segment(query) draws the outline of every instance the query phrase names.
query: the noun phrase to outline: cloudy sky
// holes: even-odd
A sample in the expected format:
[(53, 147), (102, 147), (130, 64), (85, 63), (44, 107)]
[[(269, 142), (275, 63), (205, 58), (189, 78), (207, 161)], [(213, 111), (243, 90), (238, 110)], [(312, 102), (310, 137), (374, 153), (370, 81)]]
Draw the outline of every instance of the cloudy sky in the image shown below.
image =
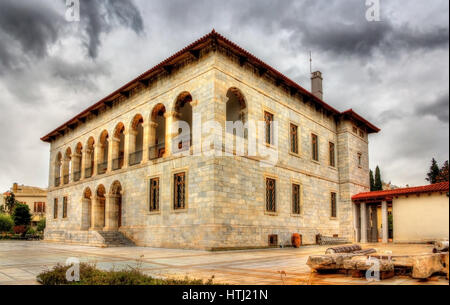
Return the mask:
[(214, 28), (222, 34), (281, 71), (306, 88), (310, 90), (308, 52), (313, 52), (313, 69), (323, 71), (325, 100), (340, 111), (352, 108), (381, 128), (383, 132), (370, 138), (371, 168), (380, 165), (385, 180), (401, 186), (425, 184), (425, 173), (433, 156), (441, 163), (449, 157), (449, 4), (447, 0), (380, 0), (381, 22), (367, 22), (365, 0), (250, 0), (244, 1), (182, 0), (80, 0), (80, 22), (69, 22), (65, 19), (66, 0), (0, 0), (0, 190), (5, 191), (14, 182), (45, 187), (48, 181), (49, 146), (38, 139), (122, 85)]

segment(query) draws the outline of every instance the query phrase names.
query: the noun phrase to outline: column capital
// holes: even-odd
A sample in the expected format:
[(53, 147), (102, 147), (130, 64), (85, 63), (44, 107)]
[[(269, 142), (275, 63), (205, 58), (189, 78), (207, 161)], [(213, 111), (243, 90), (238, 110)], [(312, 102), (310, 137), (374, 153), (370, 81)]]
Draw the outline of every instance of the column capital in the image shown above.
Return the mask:
[(191, 107), (195, 107), (198, 106), (199, 102), (198, 100), (194, 100), (196, 101), (191, 101), (190, 103)]
[(138, 133), (138, 131), (133, 129), (129, 129), (127, 130), (126, 130), (124, 134), (127, 135), (132, 135), (136, 136)]
[(180, 116), (180, 113), (176, 111), (170, 111), (165, 113), (164, 112), (164, 117), (167, 118), (174, 117), (176, 118)]

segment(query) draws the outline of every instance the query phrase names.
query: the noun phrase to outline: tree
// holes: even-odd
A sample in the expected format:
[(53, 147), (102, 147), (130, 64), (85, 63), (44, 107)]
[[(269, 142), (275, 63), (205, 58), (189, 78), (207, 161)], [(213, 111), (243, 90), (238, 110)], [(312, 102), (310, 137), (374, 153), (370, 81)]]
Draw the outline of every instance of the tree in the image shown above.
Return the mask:
[(374, 179), (373, 172), (371, 169), (369, 174), (370, 176), (370, 190), (371, 192), (375, 191), (375, 183)]
[(15, 206), (18, 204), (18, 201), (16, 201), (14, 193), (11, 192), (6, 198), (5, 201), (5, 210), (10, 214), (12, 214), (13, 211)]
[(32, 217), (28, 206), (29, 205), (17, 203), (15, 207), (13, 212), (12, 217), (16, 226), (29, 226), (31, 223), (31, 219)]
[(38, 222), (37, 227), (37, 231), (39, 232), (43, 232), (45, 230), (46, 224), (46, 218), (43, 218)]
[(447, 182), (449, 181), (449, 162), (448, 160), (444, 162), (444, 164), (440, 170), (439, 174), (436, 178), (436, 183)]
[(14, 223), (10, 215), (0, 214), (0, 232), (10, 232), (14, 225)]
[(429, 184), (433, 184), (437, 183), (437, 179), (440, 173), (440, 170), (438, 166), (437, 162), (434, 157), (431, 162), (431, 164), (429, 172), (428, 171), (426, 180), (431, 183)]
[(383, 190), (383, 186), (381, 176), (381, 172), (379, 166), (376, 167), (375, 175), (374, 190), (377, 191), (381, 191)]

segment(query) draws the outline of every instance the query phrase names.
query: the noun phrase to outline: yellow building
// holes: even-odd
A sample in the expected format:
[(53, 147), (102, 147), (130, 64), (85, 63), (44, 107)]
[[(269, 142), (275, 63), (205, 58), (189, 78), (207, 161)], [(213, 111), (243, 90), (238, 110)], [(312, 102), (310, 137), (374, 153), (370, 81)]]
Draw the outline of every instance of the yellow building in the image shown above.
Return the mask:
[[(356, 241), (361, 243), (382, 241), (386, 244), (392, 237), (394, 243), (417, 243), (430, 242), (438, 240), (444, 240), (449, 238), (449, 182), (445, 182), (431, 185), (373, 192), (359, 194), (352, 197), (354, 204), (354, 211), (359, 217), (355, 218), (354, 226), (355, 230)], [(389, 235), (389, 221), (390, 215), (392, 220), (392, 231)]]
[(35, 226), (41, 219), (45, 217), (46, 208), (47, 202), (47, 190), (37, 187), (21, 185), (14, 183), (12, 187), (9, 192), (4, 193), (3, 203), (5, 199), (10, 193), (10, 192), (14, 193), (16, 200), (21, 203), (29, 206), (32, 217), (32, 225)]

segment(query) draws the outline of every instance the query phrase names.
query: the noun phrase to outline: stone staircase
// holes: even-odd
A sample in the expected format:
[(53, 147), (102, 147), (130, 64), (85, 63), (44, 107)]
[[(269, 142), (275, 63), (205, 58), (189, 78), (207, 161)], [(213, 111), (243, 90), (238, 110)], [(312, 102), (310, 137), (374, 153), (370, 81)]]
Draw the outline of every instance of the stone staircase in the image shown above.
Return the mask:
[(123, 233), (119, 232), (97, 232), (100, 234), (104, 241), (104, 246), (107, 247), (131, 247), (135, 246), (134, 242), (126, 237)]

